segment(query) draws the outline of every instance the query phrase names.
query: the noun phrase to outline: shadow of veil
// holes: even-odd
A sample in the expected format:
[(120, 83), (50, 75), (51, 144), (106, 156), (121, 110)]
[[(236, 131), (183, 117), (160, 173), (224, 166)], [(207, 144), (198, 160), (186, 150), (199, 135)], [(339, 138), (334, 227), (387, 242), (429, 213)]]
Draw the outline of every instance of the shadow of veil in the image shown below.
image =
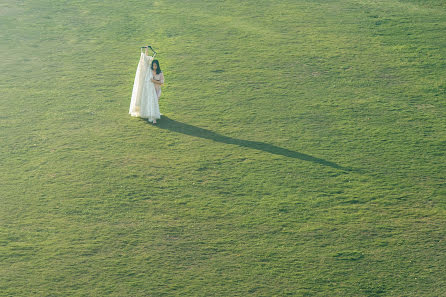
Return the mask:
[(222, 143), (236, 145), (247, 148), (254, 149), (274, 154), (307, 161), (345, 171), (352, 171), (352, 169), (341, 166), (333, 162), (302, 153), (279, 147), (274, 145), (262, 142), (238, 139), (218, 134), (209, 130), (184, 123), (171, 119), (167, 116), (163, 115), (161, 120), (157, 121), (156, 127), (178, 133), (211, 140)]

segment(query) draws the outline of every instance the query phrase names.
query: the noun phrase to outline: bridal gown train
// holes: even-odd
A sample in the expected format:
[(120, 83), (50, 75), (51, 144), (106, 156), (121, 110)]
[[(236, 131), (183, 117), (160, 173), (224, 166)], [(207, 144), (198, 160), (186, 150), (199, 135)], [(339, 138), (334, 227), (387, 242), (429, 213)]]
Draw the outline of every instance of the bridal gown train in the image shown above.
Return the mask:
[(153, 74), (150, 65), (153, 59), (153, 56), (146, 56), (142, 51), (137, 69), (134, 82), (131, 101), (129, 111), (129, 115), (137, 117), (146, 118), (150, 122), (160, 118), (160, 113), (157, 94), (154, 83), (151, 81)]

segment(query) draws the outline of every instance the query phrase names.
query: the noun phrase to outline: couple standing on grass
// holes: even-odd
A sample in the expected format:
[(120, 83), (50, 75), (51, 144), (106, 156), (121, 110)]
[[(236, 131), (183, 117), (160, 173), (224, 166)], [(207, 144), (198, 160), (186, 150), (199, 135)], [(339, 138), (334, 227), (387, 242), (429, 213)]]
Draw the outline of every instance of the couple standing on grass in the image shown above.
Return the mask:
[(156, 124), (156, 120), (161, 116), (158, 102), (161, 95), (161, 87), (164, 83), (164, 76), (159, 65), (158, 60), (153, 60), (154, 56), (148, 56), (148, 48), (146, 47), (144, 54), (141, 50), (140, 60), (137, 69), (134, 82), (129, 112), (131, 116), (139, 117), (148, 119), (149, 122)]

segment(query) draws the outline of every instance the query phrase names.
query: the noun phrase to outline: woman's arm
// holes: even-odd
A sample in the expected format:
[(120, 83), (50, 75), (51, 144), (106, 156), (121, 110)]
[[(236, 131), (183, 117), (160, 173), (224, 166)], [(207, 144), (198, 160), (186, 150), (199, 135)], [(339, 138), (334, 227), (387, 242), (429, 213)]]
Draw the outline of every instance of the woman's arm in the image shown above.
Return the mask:
[(152, 78), (151, 81), (156, 84), (161, 86), (164, 84), (159, 81)]
[(162, 72), (161, 72), (160, 76), (160, 80), (156, 80), (153, 78), (152, 77), (152, 82), (158, 85), (163, 86), (164, 82), (164, 76)]
[(145, 51), (145, 55), (143, 57), (147, 67), (150, 67), (150, 64), (153, 58), (154, 57), (149, 56), (148, 54), (148, 50), (146, 47)]

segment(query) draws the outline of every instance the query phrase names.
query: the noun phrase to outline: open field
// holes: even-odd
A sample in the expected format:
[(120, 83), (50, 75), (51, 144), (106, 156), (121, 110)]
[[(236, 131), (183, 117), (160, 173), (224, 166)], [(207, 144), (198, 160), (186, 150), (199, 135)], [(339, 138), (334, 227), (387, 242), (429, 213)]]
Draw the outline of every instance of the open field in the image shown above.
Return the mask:
[[(11, 1), (0, 3), (0, 296), (446, 296), (446, 3), (440, 0), (343, 0), (149, 1)], [(166, 81), (160, 103), (163, 116), (157, 126), (127, 115), (140, 47), (149, 43), (156, 49)]]

